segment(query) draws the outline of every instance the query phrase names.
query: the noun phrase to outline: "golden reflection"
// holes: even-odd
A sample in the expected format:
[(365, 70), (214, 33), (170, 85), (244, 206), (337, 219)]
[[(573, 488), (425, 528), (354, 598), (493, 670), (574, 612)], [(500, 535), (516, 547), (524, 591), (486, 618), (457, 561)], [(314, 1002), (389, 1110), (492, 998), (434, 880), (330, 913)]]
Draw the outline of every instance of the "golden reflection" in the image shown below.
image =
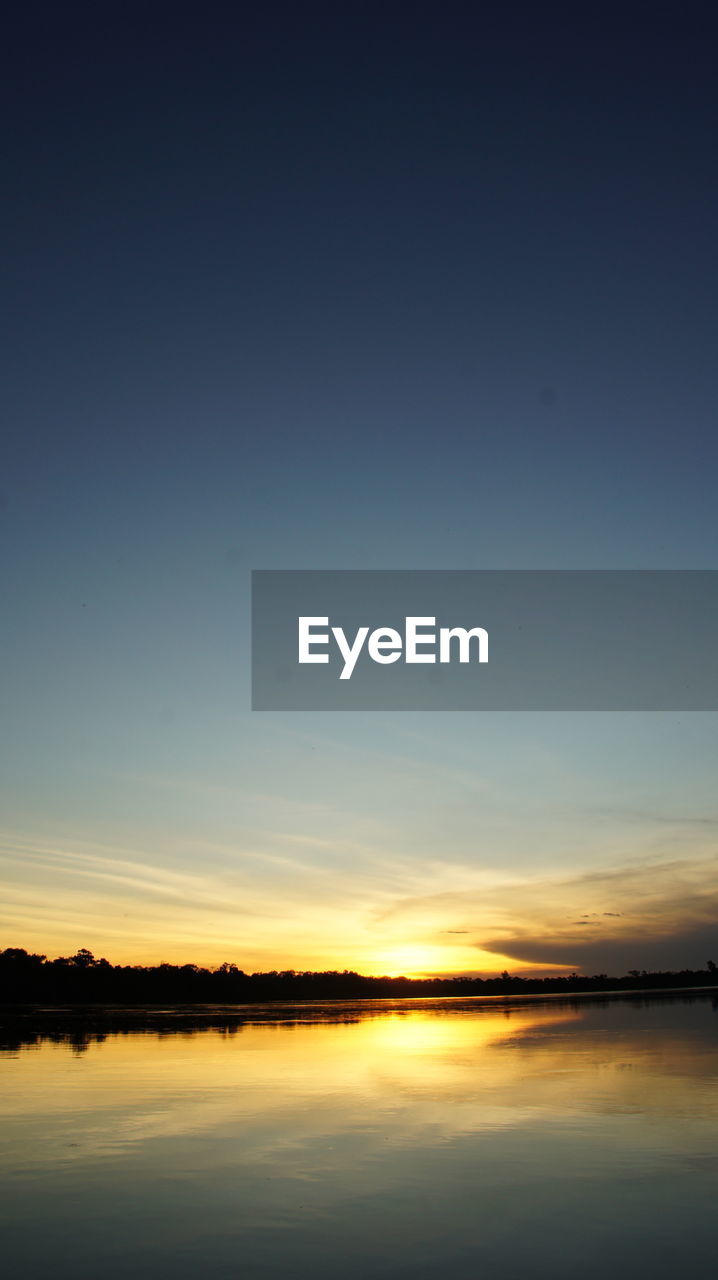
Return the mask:
[(475, 1016), (457, 1016), (432, 1013), (395, 1013), (390, 1016), (361, 1024), (363, 1048), (379, 1058), (391, 1057), (393, 1061), (406, 1061), (407, 1070), (412, 1070), (406, 1059), (428, 1057), (448, 1064), (460, 1057), (464, 1062), (486, 1048), (510, 1037), (516, 1037), (535, 1027), (575, 1021), (578, 1016), (572, 1009), (551, 1010), (548, 1016), (545, 1010), (531, 1007), (520, 1009), (497, 1006), (485, 1007)]
[(73, 1160), (89, 1153), (106, 1154), (147, 1142), (200, 1134), (232, 1137), (260, 1161), (288, 1144), (369, 1127), (377, 1116), (392, 1116), (387, 1141), (406, 1142), (408, 1133), (450, 1136), (527, 1124), (539, 1116), (562, 1123), (572, 1118), (585, 1124), (628, 1112), (649, 1113), (671, 1123), (676, 1118), (718, 1113), (718, 1086), (703, 1042), (676, 1038), (668, 1032), (641, 1036), (640, 1017), (626, 1017), (618, 1029), (602, 1025), (600, 1012), (559, 1003), (539, 1006), (477, 1006), (469, 1012), (415, 1008), (405, 1013), (395, 1009), (365, 1017), (346, 1009), (355, 1022), (244, 1025), (232, 1033), (211, 1030), (180, 1034), (114, 1034), (74, 1056), (66, 1045), (47, 1042), (4, 1059), (0, 1112), (17, 1126), (17, 1151), (24, 1153), (25, 1124), (33, 1123), (54, 1137), (41, 1144), (42, 1159)]

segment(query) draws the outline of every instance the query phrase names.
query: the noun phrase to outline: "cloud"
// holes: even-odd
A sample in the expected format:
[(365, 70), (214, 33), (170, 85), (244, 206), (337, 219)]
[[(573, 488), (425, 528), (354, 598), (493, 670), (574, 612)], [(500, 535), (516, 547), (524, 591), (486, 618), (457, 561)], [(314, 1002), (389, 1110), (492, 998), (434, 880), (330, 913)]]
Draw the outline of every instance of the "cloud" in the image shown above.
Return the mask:
[(417, 929), (434, 920), (434, 938), (453, 932), (469, 933), (473, 950), (516, 960), (517, 964), (568, 966), (590, 972), (622, 973), (631, 968), (704, 968), (708, 958), (718, 959), (718, 857), (705, 856), (664, 861), (646, 859), (628, 864), (573, 874), (487, 881), (480, 887), (468, 884), (463, 892), (454, 891), (399, 900), (382, 917), (406, 928), (415, 923)]
[(648, 825), (668, 825), (674, 827), (694, 826), (710, 828), (718, 828), (718, 814), (696, 814), (666, 813), (619, 806), (601, 806), (593, 809), (594, 815), (604, 818), (615, 818)]
[[(631, 968), (662, 969), (701, 968), (718, 953), (718, 866), (715, 858), (649, 864), (645, 863), (621, 869), (589, 873), (536, 886), (534, 918), (518, 901), (504, 903), (515, 908), (515, 922), (488, 936), (481, 936), (476, 943), (483, 951), (511, 956), (525, 963), (569, 965), (591, 972), (621, 973)], [(600, 910), (567, 920), (555, 909), (570, 897), (603, 896), (608, 894), (624, 903), (624, 911)], [(557, 906), (546, 911), (545, 897), (552, 890)]]
[(508, 939), (481, 941), (482, 950), (509, 955), (524, 963), (567, 965), (587, 973), (604, 973), (619, 976), (634, 968), (660, 971), (705, 968), (707, 960), (718, 958), (718, 922), (709, 922), (658, 937), (652, 936), (649, 931), (637, 933), (632, 936), (590, 940), (566, 938), (518, 937)]

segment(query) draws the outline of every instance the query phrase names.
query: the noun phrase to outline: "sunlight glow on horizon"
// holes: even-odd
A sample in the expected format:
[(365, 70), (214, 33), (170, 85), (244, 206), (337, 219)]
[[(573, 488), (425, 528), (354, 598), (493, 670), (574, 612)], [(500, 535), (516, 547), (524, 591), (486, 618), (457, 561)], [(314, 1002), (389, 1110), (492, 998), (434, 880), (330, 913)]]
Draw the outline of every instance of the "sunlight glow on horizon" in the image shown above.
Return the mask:
[(54, 958), (85, 948), (114, 964), (193, 964), (212, 969), (228, 962), (247, 972), (351, 970), (369, 976), (496, 976), (506, 969), (517, 976), (604, 972), (616, 975), (647, 966), (643, 947), (694, 928), (698, 939), (691, 967), (702, 967), (713, 944), (698, 933), (717, 907), (715, 856), (701, 825), (688, 829), (678, 857), (671, 842), (649, 861), (627, 843), (623, 865), (589, 871), (556, 866), (531, 872), (463, 864), (449, 853), (413, 863), (402, 852), (391, 852), (391, 830), (383, 831), (373, 847), (354, 838), (354, 850), (307, 837), (296, 855), (287, 853), (287, 833), (249, 834), (244, 841), (201, 844), (168, 829), (163, 838), (118, 831), (112, 839), (53, 837), (46, 832), (0, 832), (0, 856), (5, 882), (0, 919), (0, 947), (19, 947)]

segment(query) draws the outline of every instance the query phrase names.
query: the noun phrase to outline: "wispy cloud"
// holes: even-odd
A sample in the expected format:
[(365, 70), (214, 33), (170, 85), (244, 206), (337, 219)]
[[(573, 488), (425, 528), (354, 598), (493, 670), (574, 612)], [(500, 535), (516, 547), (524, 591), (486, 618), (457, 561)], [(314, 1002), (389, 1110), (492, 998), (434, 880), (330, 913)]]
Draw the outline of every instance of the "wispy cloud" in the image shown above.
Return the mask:
[[(526, 965), (647, 967), (649, 956), (666, 967), (674, 965), (699, 967), (705, 964), (704, 948), (712, 941), (712, 950), (718, 951), (718, 856), (659, 861), (637, 860), (634, 864), (564, 875), (557, 874), (518, 878), (487, 877), (480, 889), (467, 883), (463, 889), (397, 899), (382, 913), (382, 920), (429, 930), (433, 920), (436, 936), (457, 933), (467, 934), (476, 950), (511, 958)], [(593, 910), (580, 910), (591, 904)]]

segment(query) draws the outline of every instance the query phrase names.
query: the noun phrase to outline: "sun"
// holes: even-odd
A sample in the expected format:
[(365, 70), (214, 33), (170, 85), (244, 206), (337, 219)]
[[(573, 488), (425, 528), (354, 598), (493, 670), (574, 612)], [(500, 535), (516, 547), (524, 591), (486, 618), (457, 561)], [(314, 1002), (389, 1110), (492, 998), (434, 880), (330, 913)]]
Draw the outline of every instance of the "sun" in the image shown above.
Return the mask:
[(376, 972), (393, 976), (419, 977), (442, 969), (440, 948), (423, 945), (401, 945), (384, 950), (373, 965)]

